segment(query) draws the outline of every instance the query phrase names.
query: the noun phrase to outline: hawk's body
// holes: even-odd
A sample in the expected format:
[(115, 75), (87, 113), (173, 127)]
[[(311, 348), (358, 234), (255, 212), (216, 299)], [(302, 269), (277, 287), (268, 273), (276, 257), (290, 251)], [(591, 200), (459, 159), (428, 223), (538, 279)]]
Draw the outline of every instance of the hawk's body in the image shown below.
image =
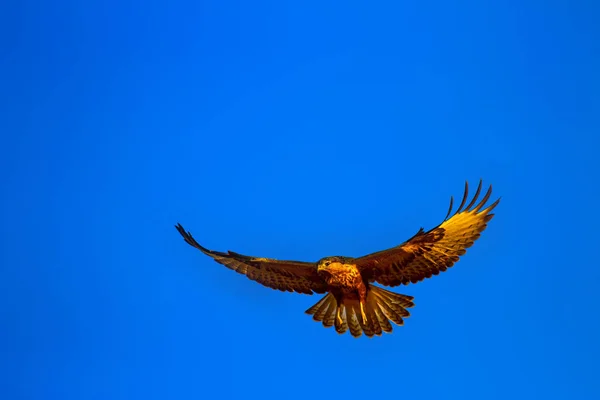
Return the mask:
[(476, 240), (492, 218), (491, 210), (499, 203), (499, 199), (486, 208), (482, 209), (491, 194), (491, 185), (481, 202), (475, 205), (481, 190), (481, 181), (474, 197), (463, 210), (468, 194), (468, 185), (465, 185), (465, 194), (457, 211), (449, 218), (452, 208), (452, 198), (447, 216), (441, 224), (426, 232), (422, 228), (410, 239), (399, 246), (357, 258), (335, 256), (323, 258), (317, 263), (279, 260), (246, 256), (230, 251), (226, 253), (208, 250), (197, 243), (193, 237), (179, 223), (176, 227), (187, 243), (200, 250), (218, 262), (270, 288), (307, 294), (329, 293), (305, 312), (327, 327), (334, 326), (339, 334), (349, 330), (353, 336), (358, 337), (364, 332), (369, 337), (392, 331), (390, 320), (399, 325), (403, 325), (403, 318), (410, 315), (406, 309), (414, 306), (413, 297), (395, 293), (373, 285), (374, 282), (388, 286), (415, 283), (444, 271), (455, 263)]
[[(319, 275), (321, 276), (328, 286), (329, 291), (333, 290), (343, 295), (351, 296), (355, 292), (354, 294), (358, 294), (362, 293), (363, 297), (366, 293), (366, 287), (365, 282), (363, 282), (362, 276), (355, 263), (352, 262), (352, 259), (345, 259), (342, 261), (333, 261), (329, 264), (318, 269)], [(333, 258), (328, 258), (330, 262)]]

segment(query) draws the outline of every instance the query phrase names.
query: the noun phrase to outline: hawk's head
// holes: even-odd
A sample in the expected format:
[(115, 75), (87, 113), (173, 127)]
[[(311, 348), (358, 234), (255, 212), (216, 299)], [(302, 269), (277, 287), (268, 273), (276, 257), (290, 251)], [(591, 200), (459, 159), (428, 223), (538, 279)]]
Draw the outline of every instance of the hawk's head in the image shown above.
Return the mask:
[(317, 264), (317, 269), (319, 272), (323, 271), (327, 271), (331, 264), (345, 264), (346, 262), (346, 257), (338, 256), (332, 256), (330, 257), (325, 257), (318, 261)]

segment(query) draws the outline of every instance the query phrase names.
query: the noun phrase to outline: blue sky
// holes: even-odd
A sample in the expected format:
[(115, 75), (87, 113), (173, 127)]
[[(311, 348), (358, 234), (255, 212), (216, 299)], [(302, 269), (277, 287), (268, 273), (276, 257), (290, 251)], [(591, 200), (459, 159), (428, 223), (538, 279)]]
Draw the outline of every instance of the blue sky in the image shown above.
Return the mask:
[[(0, 240), (1, 390), (5, 399), (131, 399), (252, 398), (399, 397), (411, 399), (598, 399), (599, 321), (598, 312), (597, 215), (600, 90), (600, 43), (597, 6), (593, 1), (421, 2), (180, 2), (128, 1), (43, 3), (26, 1), (3, 6), (0, 18), (0, 176), (2, 182)], [(411, 317), (391, 335), (371, 339), (340, 336), (303, 314), (319, 297), (278, 292), (261, 286), (217, 264), (185, 244), (172, 225), (179, 221), (206, 247), (258, 256), (307, 260), (338, 254), (358, 256), (399, 244), (423, 226), (428, 229), (442, 221), (451, 195), (460, 197), (464, 182), (482, 179), (502, 198), (493, 221), (473, 248), (450, 271), (418, 284), (393, 289), (416, 297)]]

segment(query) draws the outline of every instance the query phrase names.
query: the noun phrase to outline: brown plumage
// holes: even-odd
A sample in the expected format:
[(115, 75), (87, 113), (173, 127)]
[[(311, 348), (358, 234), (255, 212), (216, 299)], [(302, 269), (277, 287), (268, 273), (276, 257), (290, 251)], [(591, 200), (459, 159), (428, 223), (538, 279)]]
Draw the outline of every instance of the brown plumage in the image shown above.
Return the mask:
[(403, 325), (403, 319), (410, 315), (407, 309), (414, 306), (413, 297), (395, 293), (374, 285), (373, 283), (394, 287), (403, 284), (415, 283), (444, 271), (453, 266), (466, 251), (479, 237), (493, 216), (491, 212), (501, 199), (484, 208), (485, 203), (489, 200), (492, 189), (491, 185), (482, 200), (477, 203), (482, 187), (481, 180), (475, 194), (469, 204), (464, 208), (468, 195), (468, 183), (466, 183), (463, 199), (457, 210), (452, 214), (453, 199), (443, 223), (426, 232), (422, 228), (411, 238), (398, 246), (357, 258), (336, 256), (324, 258), (316, 262), (288, 261), (247, 256), (229, 251), (227, 253), (210, 250), (202, 246), (179, 224), (175, 226), (187, 243), (211, 257), (217, 262), (266, 286), (278, 290), (308, 294), (328, 293), (306, 312), (326, 327), (335, 326), (336, 331), (341, 334), (349, 330), (354, 337), (359, 337), (363, 333), (369, 337), (392, 331), (391, 321), (398, 325)]

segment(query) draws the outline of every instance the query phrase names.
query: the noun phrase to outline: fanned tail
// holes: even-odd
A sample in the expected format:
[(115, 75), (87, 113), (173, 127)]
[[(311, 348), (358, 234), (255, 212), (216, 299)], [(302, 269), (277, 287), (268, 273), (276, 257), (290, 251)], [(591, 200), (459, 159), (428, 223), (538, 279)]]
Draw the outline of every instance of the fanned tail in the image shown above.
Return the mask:
[(341, 335), (349, 330), (352, 336), (359, 337), (364, 333), (368, 337), (381, 336), (383, 332), (391, 333), (393, 329), (391, 321), (400, 326), (404, 324), (403, 319), (411, 315), (406, 309), (414, 306), (413, 297), (392, 292), (376, 286), (371, 285), (368, 289), (365, 311), (368, 320), (363, 321), (359, 300), (349, 299), (344, 299), (340, 311), (341, 322), (337, 317), (338, 304), (334, 295), (330, 293), (325, 296), (305, 312), (313, 316), (313, 320), (321, 322), (326, 327), (335, 326), (336, 331)]

